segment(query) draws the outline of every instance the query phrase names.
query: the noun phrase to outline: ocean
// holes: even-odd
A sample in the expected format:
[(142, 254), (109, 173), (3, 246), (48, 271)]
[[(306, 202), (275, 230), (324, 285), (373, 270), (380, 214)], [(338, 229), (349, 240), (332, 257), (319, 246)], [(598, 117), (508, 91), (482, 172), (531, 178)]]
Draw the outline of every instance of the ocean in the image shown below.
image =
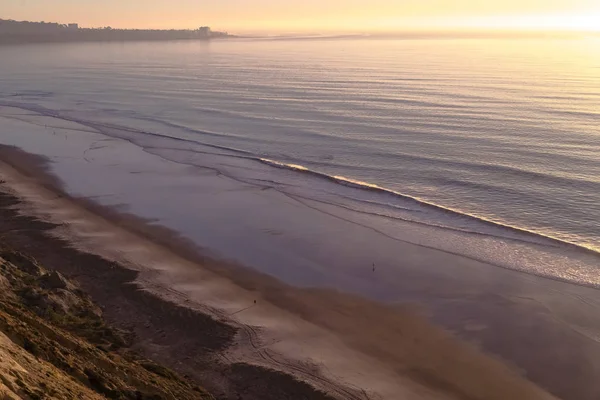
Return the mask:
[[(402, 264), (404, 255), (394, 254), (394, 246), (383, 248), (376, 236), (462, 256), (499, 267), (588, 286), (600, 286), (600, 92), (600, 42), (597, 38), (559, 39), (320, 39), (304, 40), (232, 40), (207, 42), (81, 43), (0, 47), (0, 141), (50, 158), (53, 169), (71, 193), (117, 207), (169, 227), (215, 256), (232, 259), (294, 284), (338, 288), (398, 301), (396, 289), (366, 288), (357, 273), (363, 266)], [(225, 178), (224, 188), (201, 179)], [(334, 221), (362, 229), (331, 228)]]

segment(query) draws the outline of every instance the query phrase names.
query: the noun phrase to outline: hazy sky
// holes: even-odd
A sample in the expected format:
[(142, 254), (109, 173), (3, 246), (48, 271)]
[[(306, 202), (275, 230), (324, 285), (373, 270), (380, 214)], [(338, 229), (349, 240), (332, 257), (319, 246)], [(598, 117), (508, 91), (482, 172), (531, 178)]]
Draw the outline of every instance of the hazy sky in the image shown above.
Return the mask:
[(454, 28), (476, 28), (480, 27), (497, 28), (576, 28), (600, 30), (600, 0), (0, 0), (0, 18), (22, 20), (40, 20), (62, 22), (77, 22), (84, 26), (179, 28), (193, 28), (206, 24), (215, 28), (234, 32), (267, 31), (293, 32), (298, 31), (338, 31), (343, 32), (386, 31), (407, 29)]

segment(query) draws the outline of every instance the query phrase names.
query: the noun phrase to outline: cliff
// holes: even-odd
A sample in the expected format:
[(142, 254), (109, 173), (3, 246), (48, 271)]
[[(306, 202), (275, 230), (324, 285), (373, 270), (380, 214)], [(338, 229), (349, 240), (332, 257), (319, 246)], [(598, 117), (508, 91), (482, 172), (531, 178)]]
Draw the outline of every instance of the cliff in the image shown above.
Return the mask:
[(165, 368), (145, 359), (126, 349), (129, 339), (127, 333), (113, 329), (106, 325), (102, 317), (102, 311), (73, 283), (57, 272), (49, 271), (38, 265), (36, 261), (22, 254), (6, 248), (0, 248), (0, 399), (36, 399), (49, 398), (72, 399), (212, 399), (209, 394)]

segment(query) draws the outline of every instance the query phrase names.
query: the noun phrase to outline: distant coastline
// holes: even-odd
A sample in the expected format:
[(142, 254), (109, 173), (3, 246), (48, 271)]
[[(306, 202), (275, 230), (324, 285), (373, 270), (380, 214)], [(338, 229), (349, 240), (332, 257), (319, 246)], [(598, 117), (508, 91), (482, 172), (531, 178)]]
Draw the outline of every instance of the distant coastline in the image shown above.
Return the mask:
[(162, 30), (156, 29), (114, 29), (110, 27), (96, 28), (81, 28), (75, 23), (67, 24), (6, 20), (0, 19), (0, 44), (48, 43), (59, 42), (83, 42), (148, 41), (189, 40), (206, 40), (230, 38), (236, 37), (225, 32), (213, 31), (209, 26), (204, 26), (197, 29)]

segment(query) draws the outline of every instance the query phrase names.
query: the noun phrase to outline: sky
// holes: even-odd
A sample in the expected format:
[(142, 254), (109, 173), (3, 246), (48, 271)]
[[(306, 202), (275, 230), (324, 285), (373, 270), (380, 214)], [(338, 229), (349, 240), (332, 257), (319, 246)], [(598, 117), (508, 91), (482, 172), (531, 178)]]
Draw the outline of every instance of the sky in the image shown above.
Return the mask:
[(0, 18), (9, 19), (68, 23), (76, 22), (85, 27), (142, 28), (195, 28), (201, 25), (209, 25), (214, 29), (238, 33), (261, 32), (385, 32), (410, 30), (471, 29), (568, 29), (600, 31), (600, 0), (0, 0)]

